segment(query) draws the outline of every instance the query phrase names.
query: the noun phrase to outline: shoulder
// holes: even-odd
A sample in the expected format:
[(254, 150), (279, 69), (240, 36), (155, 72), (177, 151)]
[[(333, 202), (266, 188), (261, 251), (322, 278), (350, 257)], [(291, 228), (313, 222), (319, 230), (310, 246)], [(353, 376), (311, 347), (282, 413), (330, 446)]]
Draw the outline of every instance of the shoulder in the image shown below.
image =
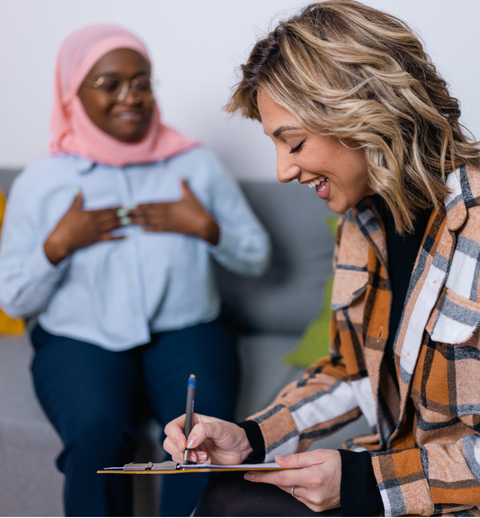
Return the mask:
[(19, 175), (16, 180), (17, 183), (24, 183), (28, 181), (44, 181), (53, 178), (59, 178), (59, 173), (65, 174), (78, 172), (79, 168), (86, 163), (84, 160), (78, 157), (71, 155), (48, 155), (28, 165)]
[(47, 192), (64, 183), (72, 181), (72, 177), (78, 173), (79, 169), (86, 162), (82, 159), (71, 155), (62, 156), (58, 155), (48, 155), (30, 164), (18, 175), (13, 184), (10, 192), (9, 199), (16, 199), (20, 198), (37, 199)]
[(226, 168), (214, 153), (202, 146), (199, 146), (177, 155), (169, 160), (169, 165), (177, 167), (188, 167), (190, 171), (194, 171), (198, 173), (202, 173), (208, 175), (217, 175), (215, 174), (225, 175), (229, 174)]

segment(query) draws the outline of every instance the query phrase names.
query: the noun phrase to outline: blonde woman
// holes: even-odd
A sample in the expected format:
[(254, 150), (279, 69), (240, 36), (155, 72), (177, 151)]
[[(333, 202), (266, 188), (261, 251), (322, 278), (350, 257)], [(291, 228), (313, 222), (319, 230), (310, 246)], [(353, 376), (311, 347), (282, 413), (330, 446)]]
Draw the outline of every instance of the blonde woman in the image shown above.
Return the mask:
[[(192, 460), (217, 464), (271, 461), (296, 470), (218, 476), (205, 492), (196, 512), (197, 516), (230, 515), (307, 516), (333, 509), (345, 515), (479, 515), (480, 495), (480, 330), (479, 276), (480, 272), (480, 158), (478, 148), (465, 135), (459, 123), (460, 109), (414, 34), (401, 20), (352, 0), (331, 0), (307, 6), (300, 14), (281, 24), (254, 47), (227, 110), (260, 121), (277, 148), (277, 175), (281, 182), (297, 181), (312, 188), (337, 213), (344, 214), (339, 225), (332, 306), (331, 357), (321, 359), (307, 371), (303, 379), (286, 387), (271, 405), (239, 426), (199, 414), (186, 444), (182, 416), (167, 425), (165, 447), (178, 462), (185, 447), (193, 448)], [(358, 418), (363, 412), (371, 427), (371, 435), (347, 441), (342, 450), (307, 450), (310, 444)]]

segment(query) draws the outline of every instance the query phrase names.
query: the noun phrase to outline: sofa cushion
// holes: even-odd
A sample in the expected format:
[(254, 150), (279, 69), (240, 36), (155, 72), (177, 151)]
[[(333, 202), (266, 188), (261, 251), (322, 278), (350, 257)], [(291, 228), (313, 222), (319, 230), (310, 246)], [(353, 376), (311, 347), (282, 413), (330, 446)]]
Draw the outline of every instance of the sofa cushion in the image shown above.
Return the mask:
[(9, 190), (15, 178), (22, 169), (10, 168), (0, 168), (0, 190), (3, 190), (6, 195), (8, 195)]
[(298, 336), (321, 309), (323, 286), (332, 270), (332, 261), (334, 245), (325, 219), (328, 214), (332, 214), (327, 205), (317, 197), (314, 191), (297, 183), (284, 185), (277, 182), (264, 182), (242, 181), (240, 183), (253, 209), (271, 236), (273, 250), (272, 265), (266, 274), (259, 278), (242, 278), (228, 272), (218, 266), (218, 278), (223, 300), (234, 315), (240, 328), (247, 332), (286, 333)]

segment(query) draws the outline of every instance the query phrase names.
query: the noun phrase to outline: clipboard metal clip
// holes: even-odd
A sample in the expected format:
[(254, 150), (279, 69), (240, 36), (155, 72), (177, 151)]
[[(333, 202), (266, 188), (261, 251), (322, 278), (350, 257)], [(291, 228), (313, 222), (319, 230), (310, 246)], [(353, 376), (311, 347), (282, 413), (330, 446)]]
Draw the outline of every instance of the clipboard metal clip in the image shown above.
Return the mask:
[(134, 462), (126, 464), (122, 467), (124, 471), (174, 471), (178, 469), (182, 469), (184, 463), (178, 464), (172, 461), (164, 461), (166, 462), (156, 463), (149, 462), (147, 463), (134, 463)]

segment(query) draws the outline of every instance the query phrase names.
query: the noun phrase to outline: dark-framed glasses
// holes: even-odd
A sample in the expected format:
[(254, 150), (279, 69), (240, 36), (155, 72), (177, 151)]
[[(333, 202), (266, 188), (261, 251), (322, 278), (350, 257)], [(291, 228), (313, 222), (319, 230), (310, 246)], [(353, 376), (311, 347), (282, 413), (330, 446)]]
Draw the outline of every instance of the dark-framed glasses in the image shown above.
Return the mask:
[(139, 98), (145, 101), (152, 101), (154, 97), (153, 86), (153, 81), (149, 75), (142, 75), (130, 80), (113, 76), (106, 75), (104, 76), (100, 76), (96, 81), (84, 81), (81, 85), (97, 89), (104, 93), (113, 102), (117, 103), (122, 101), (125, 99), (130, 88), (132, 89), (135, 98)]

